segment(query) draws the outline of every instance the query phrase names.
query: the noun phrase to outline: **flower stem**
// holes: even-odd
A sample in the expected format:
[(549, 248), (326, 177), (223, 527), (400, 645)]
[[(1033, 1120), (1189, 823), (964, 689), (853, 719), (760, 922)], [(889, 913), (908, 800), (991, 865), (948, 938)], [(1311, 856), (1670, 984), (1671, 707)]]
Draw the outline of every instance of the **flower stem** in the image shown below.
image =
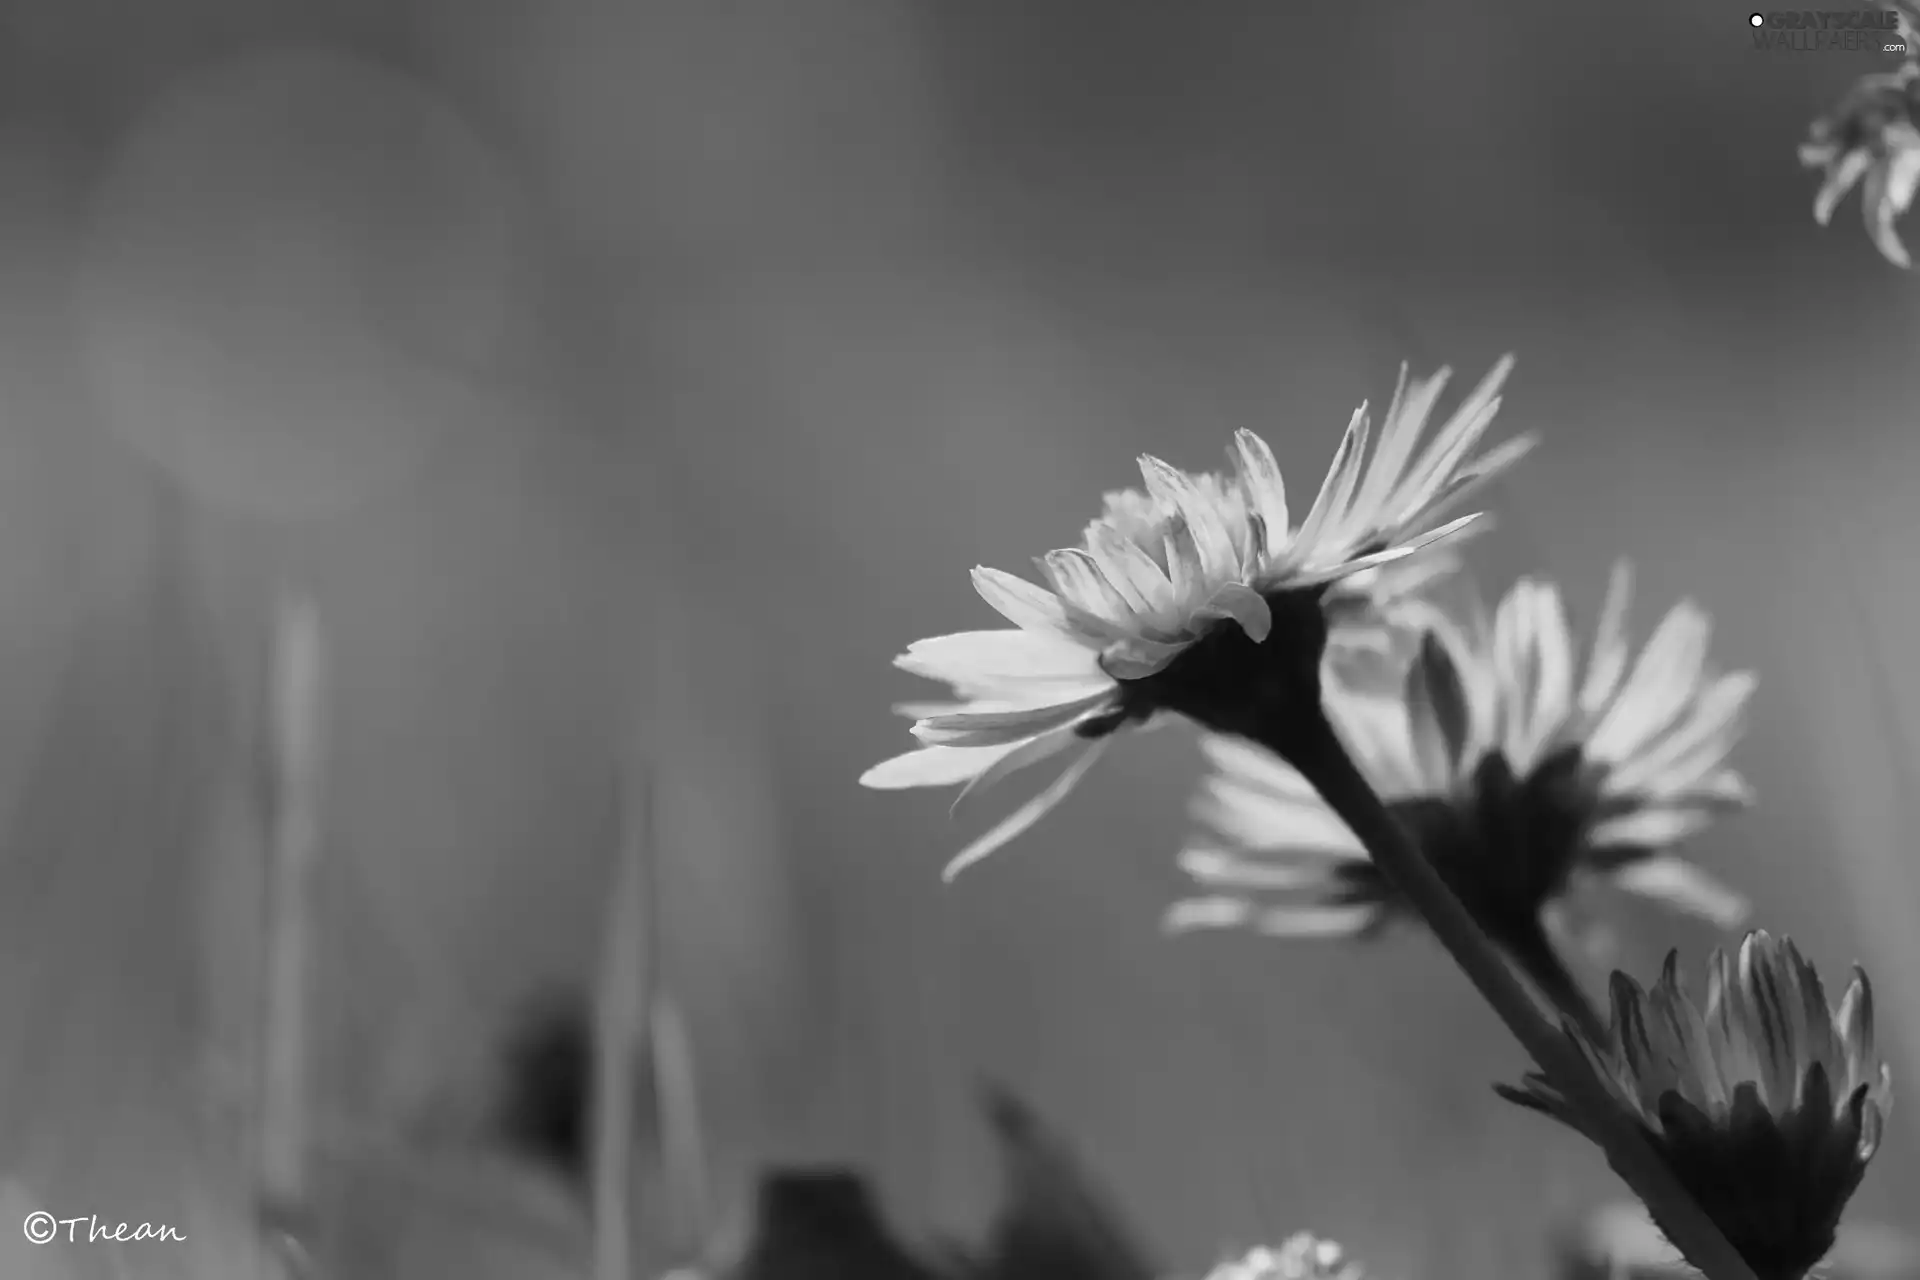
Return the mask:
[(1317, 705), (1299, 709), (1275, 740), (1263, 742), (1299, 770), (1360, 840), (1378, 869), (1417, 912), (1507, 1027), (1582, 1116), (1588, 1133), (1600, 1144), (1610, 1164), (1662, 1224), (1675, 1246), (1710, 1280), (1756, 1280), (1751, 1269), (1684, 1189), (1648, 1142), (1640, 1125), (1613, 1100), (1573, 1043), (1551, 1025), (1477, 924), (1384, 806)]

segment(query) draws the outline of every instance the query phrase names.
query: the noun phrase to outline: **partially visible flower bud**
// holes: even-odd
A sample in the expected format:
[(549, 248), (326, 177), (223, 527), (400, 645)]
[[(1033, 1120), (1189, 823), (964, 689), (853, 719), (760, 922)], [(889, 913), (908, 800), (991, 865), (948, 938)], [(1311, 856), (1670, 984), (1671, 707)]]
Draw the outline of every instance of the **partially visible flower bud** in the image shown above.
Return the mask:
[[(1713, 953), (1704, 1005), (1694, 1001), (1671, 954), (1651, 992), (1620, 972), (1613, 975), (1613, 1015), (1603, 1041), (1568, 1032), (1619, 1104), (1638, 1120), (1655, 1151), (1760, 1280), (1801, 1280), (1833, 1249), (1842, 1215), (1880, 1145), (1892, 1099), (1890, 1072), (1877, 1051), (1871, 983), (1858, 966), (1838, 1003), (1830, 1003), (1816, 971), (1790, 940), (1754, 931), (1734, 955)], [(1495, 1086), (1507, 1099), (1554, 1117), (1582, 1132), (1584, 1120), (1561, 1091), (1536, 1072), (1519, 1088)]]

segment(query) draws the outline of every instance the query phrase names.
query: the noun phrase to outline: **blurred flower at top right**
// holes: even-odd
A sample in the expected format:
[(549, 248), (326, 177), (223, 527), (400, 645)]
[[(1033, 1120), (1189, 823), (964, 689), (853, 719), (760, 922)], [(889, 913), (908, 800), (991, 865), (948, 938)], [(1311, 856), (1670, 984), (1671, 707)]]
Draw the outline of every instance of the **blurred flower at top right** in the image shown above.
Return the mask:
[(1895, 228), (1895, 221), (1908, 210), (1920, 185), (1920, 130), (1915, 127), (1916, 107), (1920, 107), (1920, 63), (1909, 60), (1894, 72), (1864, 75), (1836, 106), (1813, 122), (1799, 152), (1802, 165), (1823, 172), (1823, 181), (1814, 200), (1814, 216), (1821, 226), (1827, 225), (1841, 200), (1857, 185), (1862, 189), (1862, 215), (1870, 238), (1883, 257), (1901, 268), (1911, 267), (1911, 259)]

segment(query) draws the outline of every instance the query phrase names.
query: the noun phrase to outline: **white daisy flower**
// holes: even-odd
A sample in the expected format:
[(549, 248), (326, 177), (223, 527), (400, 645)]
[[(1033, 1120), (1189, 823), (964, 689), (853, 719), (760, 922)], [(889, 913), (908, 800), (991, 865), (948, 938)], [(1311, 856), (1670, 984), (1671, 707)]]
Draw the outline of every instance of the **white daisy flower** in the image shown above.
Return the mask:
[[(1651, 993), (1620, 972), (1613, 974), (1611, 1023), (1597, 1040), (1569, 1027), (1568, 1033), (1618, 1103), (1639, 1122), (1655, 1151), (1760, 1280), (1801, 1280), (1832, 1250), (1842, 1214), (1879, 1146), (1892, 1102), (1891, 1073), (1876, 1051), (1871, 984), (1859, 966), (1837, 1006), (1830, 1006), (1817, 972), (1790, 940), (1754, 931), (1743, 942), (1734, 961), (1718, 950), (1711, 956), (1705, 1005), (1695, 1003), (1671, 953)], [(1495, 1086), (1500, 1095), (1586, 1132), (1583, 1116), (1540, 1074), (1530, 1074), (1521, 1087)]]
[(1799, 153), (1802, 165), (1823, 171), (1823, 181), (1815, 199), (1815, 221), (1826, 227), (1839, 203), (1856, 185), (1862, 185), (1862, 212), (1867, 231), (1882, 256), (1903, 269), (1911, 266), (1910, 256), (1894, 225), (1907, 211), (1920, 187), (1920, 131), (1915, 128), (1916, 107), (1920, 105), (1920, 63), (1909, 61), (1893, 72), (1863, 76), (1832, 111), (1815, 120)]
[[(1714, 674), (1707, 665), (1708, 617), (1690, 602), (1675, 606), (1634, 661), (1625, 631), (1631, 573), (1624, 562), (1615, 566), (1584, 677), (1576, 669), (1575, 648), (1559, 594), (1552, 585), (1522, 579), (1499, 605), (1493, 619), (1455, 627), (1437, 615), (1397, 697), (1360, 695), (1334, 683), (1326, 691), (1329, 714), (1363, 773), (1489, 935), (1524, 963), (1540, 960), (1567, 891), (1582, 877), (1599, 876), (1732, 929), (1747, 916), (1747, 901), (1671, 851), (1719, 812), (1750, 803), (1749, 787), (1727, 763), (1755, 682), (1752, 673)], [(1284, 936), (1346, 936), (1369, 931), (1402, 913), (1405, 906), (1348, 829), (1293, 767), (1253, 744), (1214, 734), (1202, 743), (1212, 767), (1193, 812), (1209, 833), (1186, 848), (1179, 862), (1208, 895), (1177, 903), (1167, 918), (1170, 928), (1235, 927)]]
[[(1205, 720), (1202, 696), (1232, 686), (1235, 706), (1246, 700), (1233, 663), (1305, 663), (1316, 680), (1328, 625), (1321, 603), (1332, 584), (1393, 564), (1465, 528), (1474, 514), (1435, 525), (1450, 508), (1523, 455), (1533, 442), (1523, 437), (1475, 454), (1497, 411), (1511, 357), (1499, 362), (1416, 459), (1416, 448), (1449, 372), (1400, 383), (1373, 448), (1364, 404), (1353, 416), (1319, 493), (1304, 519), (1295, 524), (1281, 473), (1267, 444), (1250, 430), (1236, 432), (1230, 475), (1188, 474), (1150, 456), (1139, 459), (1145, 489), (1111, 493), (1078, 547), (1051, 552), (1037, 561), (1045, 588), (993, 568), (974, 569), (974, 587), (1014, 628), (956, 634), (915, 642), (895, 664), (951, 686), (959, 701), (936, 707), (910, 706), (921, 748), (870, 769), (860, 782), (881, 789), (963, 784), (963, 798), (1029, 765), (1065, 753), (1072, 761), (1047, 788), (965, 849), (946, 868), (948, 877), (1019, 835), (1061, 800), (1089, 769), (1116, 731), (1172, 708)], [(1347, 601), (1393, 587), (1393, 579), (1348, 592)]]

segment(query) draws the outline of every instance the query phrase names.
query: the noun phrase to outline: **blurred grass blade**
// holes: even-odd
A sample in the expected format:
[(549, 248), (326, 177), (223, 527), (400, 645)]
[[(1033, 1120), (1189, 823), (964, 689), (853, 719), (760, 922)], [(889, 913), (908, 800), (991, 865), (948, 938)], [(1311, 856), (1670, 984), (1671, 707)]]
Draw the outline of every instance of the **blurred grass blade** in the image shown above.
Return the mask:
[(595, 1037), (596, 1066), (592, 1097), (592, 1160), (594, 1243), (594, 1280), (632, 1280), (634, 1249), (634, 1079), (645, 1048), (652, 976), (650, 913), (653, 801), (651, 773), (643, 769), (637, 783), (626, 787), (621, 806), (621, 833), (604, 927), (602, 961), (596, 996)]
[(660, 1160), (669, 1199), (670, 1246), (681, 1259), (699, 1255), (707, 1246), (714, 1228), (710, 1207), (706, 1144), (701, 1115), (696, 1058), (689, 1031), (679, 1009), (666, 993), (659, 993), (652, 1004), (650, 1021), (654, 1092), (660, 1148)]
[(866, 1177), (853, 1169), (834, 1167), (768, 1169), (758, 1182), (751, 1240), (739, 1265), (727, 1273), (729, 1280), (938, 1280), (938, 1274), (900, 1241), (891, 1228)]
[(310, 601), (284, 596), (277, 604), (273, 623), (267, 704), (265, 824), (267, 847), (264, 1010), (262, 1019), (258, 1177), (260, 1201), (269, 1215), (291, 1215), (295, 1221), (307, 1202), (309, 1036), (311, 1031), (312, 883), (319, 843), (324, 735), (322, 712), (324, 675), (318, 617)]
[(1021, 1100), (1001, 1086), (988, 1085), (983, 1104), (1001, 1152), (1006, 1183), (1005, 1198), (991, 1235), (983, 1276), (990, 1280), (1153, 1280), (1161, 1272), (1147, 1258), (1103, 1193), (1099, 1192), (1065, 1145)]

